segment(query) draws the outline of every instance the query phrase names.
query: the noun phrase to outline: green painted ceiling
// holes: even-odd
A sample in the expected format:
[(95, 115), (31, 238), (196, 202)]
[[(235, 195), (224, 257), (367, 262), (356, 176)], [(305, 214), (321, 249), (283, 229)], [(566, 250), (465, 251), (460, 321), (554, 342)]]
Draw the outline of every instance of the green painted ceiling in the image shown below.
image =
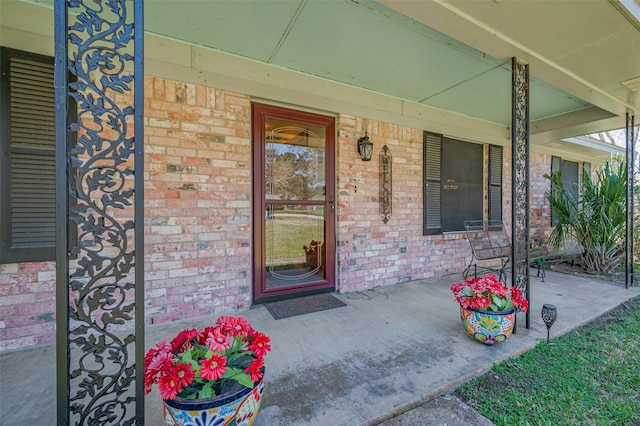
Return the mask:
[[(491, 57), (373, 1), (330, 0), (230, 1), (187, 1), (145, 0), (145, 30), (153, 33), (222, 51), (292, 70), (472, 117), (508, 127), (511, 122), (511, 64)], [(587, 108), (591, 105), (541, 81), (532, 78), (530, 89), (530, 112), (532, 122)]]

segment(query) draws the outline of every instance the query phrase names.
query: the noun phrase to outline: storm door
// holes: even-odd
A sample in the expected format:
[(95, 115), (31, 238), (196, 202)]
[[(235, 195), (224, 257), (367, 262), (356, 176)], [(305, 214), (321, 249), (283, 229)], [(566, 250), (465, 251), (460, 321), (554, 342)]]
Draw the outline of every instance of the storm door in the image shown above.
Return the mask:
[(254, 238), (254, 302), (259, 303), (327, 291), (335, 290), (335, 205), (335, 186), (334, 159), (335, 127), (334, 118), (271, 106), (253, 104), (253, 134), (254, 164), (253, 174)]

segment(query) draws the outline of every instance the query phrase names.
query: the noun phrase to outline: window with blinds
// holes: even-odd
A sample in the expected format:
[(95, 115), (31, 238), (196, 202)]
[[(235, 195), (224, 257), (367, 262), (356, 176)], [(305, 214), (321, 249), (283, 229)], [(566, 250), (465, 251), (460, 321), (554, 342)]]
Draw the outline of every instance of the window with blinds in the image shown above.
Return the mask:
[(53, 260), (55, 256), (55, 132), (54, 69), (53, 58), (7, 48), (0, 48), (0, 66), (1, 70), (0, 95), (2, 110), (0, 117), (0, 138), (1, 158), (0, 193), (2, 200), (0, 215), (0, 263)]
[(488, 195), (489, 220), (502, 220), (502, 147), (489, 145), (489, 154), (488, 187), (486, 191), (483, 175), (484, 158), (483, 145), (447, 138), (440, 134), (424, 132), (423, 187), (424, 206), (423, 211), (423, 235), (431, 235), (446, 232), (464, 231), (464, 220), (484, 220), (483, 205), (485, 190)]

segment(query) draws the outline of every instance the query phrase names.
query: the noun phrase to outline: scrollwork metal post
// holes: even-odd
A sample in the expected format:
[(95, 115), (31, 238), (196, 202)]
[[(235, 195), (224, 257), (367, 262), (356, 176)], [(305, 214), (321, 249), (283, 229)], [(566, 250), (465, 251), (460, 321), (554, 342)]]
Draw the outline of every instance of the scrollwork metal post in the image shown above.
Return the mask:
[[(530, 297), (529, 242), (530, 218), (529, 185), (529, 135), (530, 131), (529, 102), (529, 64), (515, 57), (512, 60), (512, 215), (512, 285), (516, 286), (522, 291), (525, 298), (531, 303)], [(530, 309), (526, 314), (526, 328), (530, 328)]]
[(625, 256), (625, 288), (634, 285), (634, 272), (633, 268), (634, 262), (634, 216), (635, 208), (634, 204), (635, 170), (635, 137), (634, 116), (626, 112), (626, 162), (627, 174), (626, 197), (626, 233)]
[[(55, 0), (56, 176), (57, 361), (58, 387), (58, 425), (144, 424), (144, 391), (143, 368), (144, 345), (143, 232), (143, 65), (142, 0)], [(76, 111), (75, 116), (69, 118), (69, 111)]]

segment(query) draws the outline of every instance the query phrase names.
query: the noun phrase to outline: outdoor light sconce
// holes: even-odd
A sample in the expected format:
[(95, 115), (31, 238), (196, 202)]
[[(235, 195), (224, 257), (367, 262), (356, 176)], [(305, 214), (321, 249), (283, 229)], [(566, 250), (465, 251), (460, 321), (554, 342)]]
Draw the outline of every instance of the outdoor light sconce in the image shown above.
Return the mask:
[(366, 131), (364, 136), (358, 139), (357, 149), (359, 154), (361, 155), (362, 161), (370, 161), (372, 156), (373, 148), (373, 144), (370, 140)]
[(555, 305), (549, 304), (544, 304), (541, 312), (543, 321), (547, 328), (547, 343), (549, 343), (549, 334), (551, 326), (553, 325), (557, 318), (557, 309)]

